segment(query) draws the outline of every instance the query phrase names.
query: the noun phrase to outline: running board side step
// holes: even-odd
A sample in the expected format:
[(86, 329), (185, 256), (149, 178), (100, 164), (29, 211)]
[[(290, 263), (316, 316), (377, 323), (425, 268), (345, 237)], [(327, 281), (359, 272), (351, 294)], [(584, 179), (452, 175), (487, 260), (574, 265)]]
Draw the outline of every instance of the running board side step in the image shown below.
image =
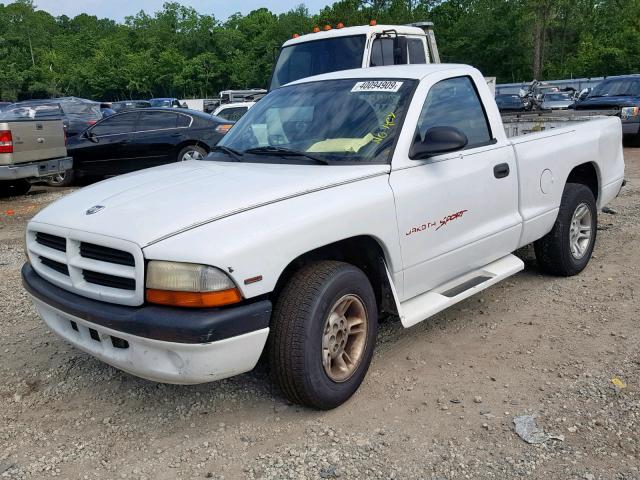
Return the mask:
[(524, 262), (514, 255), (510, 254), (479, 269), (468, 273), (454, 280), (425, 293), (401, 303), (399, 312), (402, 323), (405, 328), (410, 327), (469, 297), (524, 269)]

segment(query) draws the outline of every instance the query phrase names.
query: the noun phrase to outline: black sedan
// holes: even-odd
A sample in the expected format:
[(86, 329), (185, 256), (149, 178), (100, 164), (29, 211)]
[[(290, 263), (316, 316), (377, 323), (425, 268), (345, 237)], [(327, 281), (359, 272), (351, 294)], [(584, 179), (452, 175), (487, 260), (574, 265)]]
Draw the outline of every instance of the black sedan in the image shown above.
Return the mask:
[(51, 180), (49, 184), (57, 186), (68, 186), (81, 177), (97, 178), (125, 173), (173, 162), (202, 159), (232, 126), (232, 122), (197, 111), (162, 108), (147, 108), (140, 110), (133, 110), (113, 115), (102, 120), (81, 134), (68, 140), (67, 148), (69, 156), (73, 157), (73, 169)]
[(516, 94), (498, 94), (495, 98), (498, 107), (501, 112), (509, 112), (525, 111), (525, 106), (523, 100)]

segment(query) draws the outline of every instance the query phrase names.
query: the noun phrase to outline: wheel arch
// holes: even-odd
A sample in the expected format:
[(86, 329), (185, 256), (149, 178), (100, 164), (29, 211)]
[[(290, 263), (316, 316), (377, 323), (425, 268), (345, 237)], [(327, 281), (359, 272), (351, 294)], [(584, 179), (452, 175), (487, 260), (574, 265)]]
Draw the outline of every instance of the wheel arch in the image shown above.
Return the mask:
[(599, 197), (601, 185), (599, 167), (593, 162), (587, 162), (577, 166), (572, 169), (567, 178), (566, 183), (573, 183), (582, 184), (588, 187), (592, 192), (597, 203)]
[(369, 235), (361, 235), (340, 240), (314, 249), (300, 255), (289, 263), (281, 273), (271, 294), (274, 299), (278, 297), (281, 290), (294, 273), (307, 264), (322, 260), (336, 260), (351, 264), (361, 269), (369, 279), (375, 294), (379, 311), (393, 315), (398, 315), (398, 309), (392, 284), (387, 270), (389, 263), (388, 254), (379, 240)]
[(202, 148), (208, 153), (210, 152), (211, 148), (207, 143), (201, 140), (193, 139), (189, 139), (183, 141), (177, 145), (176, 144), (175, 151), (177, 156), (183, 148), (190, 146), (197, 146)]

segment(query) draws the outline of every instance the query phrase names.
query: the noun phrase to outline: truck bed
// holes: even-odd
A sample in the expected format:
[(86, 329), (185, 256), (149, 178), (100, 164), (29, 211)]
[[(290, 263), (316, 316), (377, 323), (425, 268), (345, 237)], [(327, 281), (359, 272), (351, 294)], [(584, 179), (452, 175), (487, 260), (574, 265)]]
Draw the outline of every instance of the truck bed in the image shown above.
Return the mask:
[(604, 118), (617, 115), (620, 111), (616, 110), (579, 111), (571, 110), (564, 110), (562, 111), (522, 112), (512, 113), (506, 113), (501, 115), (506, 135), (510, 138), (529, 134), (554, 129), (568, 127), (591, 120)]

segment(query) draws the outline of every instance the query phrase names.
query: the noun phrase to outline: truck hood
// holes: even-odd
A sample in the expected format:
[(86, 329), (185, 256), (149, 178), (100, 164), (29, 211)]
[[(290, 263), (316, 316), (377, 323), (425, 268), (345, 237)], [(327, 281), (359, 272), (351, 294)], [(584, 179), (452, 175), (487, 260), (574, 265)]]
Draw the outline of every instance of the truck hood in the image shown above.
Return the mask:
[(219, 162), (209, 161), (187, 161), (140, 171), (103, 181), (75, 192), (55, 202), (37, 214), (32, 221), (133, 241), (141, 247), (191, 228), (271, 203), (335, 186), (385, 174), (391, 170), (389, 165), (352, 165), (336, 166)]

